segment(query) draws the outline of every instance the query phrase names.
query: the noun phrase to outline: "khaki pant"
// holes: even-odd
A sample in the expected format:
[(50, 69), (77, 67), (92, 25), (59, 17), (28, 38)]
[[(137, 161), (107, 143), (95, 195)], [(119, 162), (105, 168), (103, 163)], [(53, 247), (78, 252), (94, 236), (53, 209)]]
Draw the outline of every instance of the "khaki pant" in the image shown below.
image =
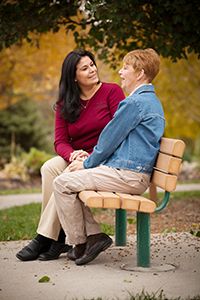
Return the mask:
[(38, 227), (37, 232), (38, 233), (44, 236), (57, 240), (61, 227), (56, 210), (54, 199), (53, 190), (53, 182), (55, 178), (63, 172), (68, 170), (66, 170), (68, 164), (61, 156), (57, 156), (44, 163), (41, 169), (42, 183), (42, 208), (41, 215)]
[[(56, 240), (58, 239), (59, 234), (61, 227), (56, 208), (54, 199), (53, 186), (53, 182), (56, 177), (61, 174), (68, 172), (67, 168), (68, 164), (61, 156), (57, 156), (44, 163), (41, 169), (42, 181), (42, 210), (40, 219), (39, 224), (37, 229), (37, 233), (49, 238)], [(82, 202), (82, 209), (86, 217), (86, 226), (90, 228), (90, 224), (92, 224), (92, 228), (95, 228), (95, 233), (100, 232), (100, 228), (97, 222), (95, 221), (89, 208), (84, 206)], [(87, 222), (89, 222), (88, 224), (87, 226)], [(92, 232), (89, 233), (92, 234)]]
[(100, 232), (99, 227), (92, 215), (89, 209), (84, 206), (81, 200), (77, 197), (77, 193), (83, 190), (88, 190), (111, 191), (126, 193), (141, 194), (146, 190), (149, 185), (150, 178), (148, 175), (140, 173), (136, 173), (129, 170), (120, 170), (101, 165), (96, 168), (82, 170), (73, 172), (63, 173), (54, 180), (54, 198), (59, 219), (63, 229), (66, 233), (67, 243), (72, 245), (86, 242), (86, 238), (88, 235), (95, 234)]

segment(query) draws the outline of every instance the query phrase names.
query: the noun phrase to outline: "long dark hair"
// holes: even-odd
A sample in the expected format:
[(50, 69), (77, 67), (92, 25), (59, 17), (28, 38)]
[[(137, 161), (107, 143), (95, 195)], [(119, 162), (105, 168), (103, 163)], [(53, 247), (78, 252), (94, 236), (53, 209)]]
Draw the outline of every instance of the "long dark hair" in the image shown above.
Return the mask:
[(69, 53), (65, 58), (62, 65), (61, 75), (59, 85), (59, 92), (58, 99), (54, 107), (56, 110), (58, 105), (61, 105), (61, 114), (64, 119), (71, 123), (75, 122), (78, 118), (80, 114), (81, 109), (80, 100), (80, 89), (78, 83), (75, 81), (77, 64), (78, 64), (81, 58), (87, 56), (91, 59), (96, 67), (96, 63), (93, 54), (90, 52), (82, 49), (78, 49)]

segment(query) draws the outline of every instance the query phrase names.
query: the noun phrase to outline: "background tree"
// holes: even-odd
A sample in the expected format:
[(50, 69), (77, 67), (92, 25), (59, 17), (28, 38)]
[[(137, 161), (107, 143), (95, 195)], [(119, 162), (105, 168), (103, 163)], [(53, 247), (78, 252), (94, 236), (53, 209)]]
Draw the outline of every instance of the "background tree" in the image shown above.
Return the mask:
[[(30, 98), (38, 102), (44, 118), (48, 123), (48, 127), (53, 131), (53, 119), (52, 104), (56, 101), (59, 76), (62, 61), (66, 54), (77, 46), (83, 46), (97, 54), (115, 68), (123, 55), (128, 51), (138, 47), (153, 47), (164, 57), (161, 61), (161, 71), (155, 83), (156, 89), (163, 103), (167, 120), (166, 125), (166, 135), (183, 138), (190, 141), (193, 148), (200, 129), (199, 86), (200, 80), (200, 60), (198, 59), (200, 51), (200, 2), (196, 0), (189, 1), (184, 0), (166, 1), (156, 0), (150, 1), (136, 0), (112, 1), (106, 0), (80, 1), (62, 0), (58, 1), (30, 0), (3, 0), (0, 4), (0, 67), (0, 109), (5, 108), (25, 97)], [(98, 60), (99, 69), (102, 81), (115, 81), (120, 83), (117, 73)], [(171, 62), (177, 60), (176, 64)]]
[[(68, 40), (65, 39), (65, 34), (63, 28), (59, 32), (54, 34), (50, 32), (47, 34), (42, 34), (37, 37), (40, 47), (36, 47), (24, 41), (19, 45), (15, 44), (8, 48), (4, 49), (0, 52), (0, 109), (18, 101), (25, 95), (29, 98), (39, 102), (44, 101), (48, 102), (49, 108), (56, 101), (59, 77), (60, 75), (61, 65), (65, 55), (75, 47), (73, 40), (72, 34), (68, 34)], [(35, 35), (32, 33), (32, 40), (35, 40)]]
[(4, 110), (0, 110), (0, 137), (1, 135), (0, 144), (0, 153), (1, 159), (9, 160), (12, 156), (18, 154), (22, 151), (26, 151), (28, 152), (33, 145), (39, 149), (45, 150), (49, 150), (48, 144), (49, 146), (48, 135), (49, 131), (41, 115), (36, 103), (28, 99), (24, 99), (16, 104), (11, 105)]
[(90, 46), (96, 51), (98, 50), (100, 57), (109, 62), (115, 67), (116, 60), (126, 52), (137, 47), (154, 47), (163, 57), (169, 57), (174, 60), (183, 57), (187, 57), (187, 53), (192, 51), (200, 55), (200, 4), (199, 0), (179, 0), (169, 1), (155, 0), (151, 1), (143, 0), (95, 0), (91, 1), (83, 0), (77, 0), (73, 1), (69, 0), (51, 0), (47, 1), (41, 0), (2, 0), (0, 7), (0, 48), (8, 47), (14, 43), (18, 42), (24, 38), (31, 41), (29, 33), (32, 32), (38, 33), (47, 32), (51, 30), (55, 32), (59, 30), (60, 26), (65, 25), (66, 31), (73, 30), (76, 43), (80, 46)]
[(163, 101), (164, 108), (166, 117), (168, 121), (166, 125), (167, 134), (171, 136), (181, 136), (187, 138), (195, 139), (199, 136), (200, 128), (200, 88), (199, 90), (200, 82), (200, 62), (194, 54), (188, 56), (188, 60), (179, 60), (176, 64), (172, 63), (167, 59), (162, 59), (161, 64), (161, 70), (155, 82), (157, 91), (160, 97)]

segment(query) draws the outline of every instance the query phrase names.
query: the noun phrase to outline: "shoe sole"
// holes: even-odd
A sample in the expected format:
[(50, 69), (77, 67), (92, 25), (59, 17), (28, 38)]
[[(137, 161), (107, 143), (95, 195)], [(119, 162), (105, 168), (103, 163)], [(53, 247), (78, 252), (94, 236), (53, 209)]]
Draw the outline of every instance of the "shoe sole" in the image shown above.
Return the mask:
[(19, 260), (24, 261), (30, 261), (38, 259), (36, 258), (38, 257), (26, 258), (24, 260), (24, 258), (17, 254), (16, 255), (16, 256)]
[[(107, 240), (102, 247), (99, 248), (98, 251), (94, 252), (96, 253), (90, 253), (92, 254), (88, 255), (86, 259), (79, 262), (79, 259), (75, 260), (76, 265), (83, 265), (88, 263), (95, 259), (100, 253), (104, 251), (108, 248), (110, 247), (113, 242), (111, 238), (110, 240)], [(80, 259), (81, 261), (81, 258)]]
[(19, 251), (16, 255), (17, 258), (22, 261), (29, 261), (36, 260), (38, 257), (42, 252), (46, 252), (48, 249), (48, 247), (46, 246), (39, 246), (39, 242), (35, 239), (33, 239), (30, 243)]
[(38, 256), (38, 260), (43, 261), (55, 260), (58, 259), (61, 253), (56, 257), (47, 257), (49, 258), (45, 257)]

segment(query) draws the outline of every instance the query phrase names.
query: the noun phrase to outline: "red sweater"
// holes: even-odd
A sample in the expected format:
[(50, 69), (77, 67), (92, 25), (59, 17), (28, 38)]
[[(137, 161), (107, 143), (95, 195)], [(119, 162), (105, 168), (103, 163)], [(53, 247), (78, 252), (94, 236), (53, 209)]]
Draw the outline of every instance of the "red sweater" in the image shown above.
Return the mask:
[[(112, 118), (114, 114), (117, 109), (119, 102), (125, 98), (124, 94), (122, 90), (117, 84), (109, 83), (103, 83), (99, 89), (95, 94), (88, 102), (86, 108), (83, 108), (79, 117), (75, 122), (70, 124), (60, 116), (60, 110), (58, 109), (56, 110), (55, 123), (55, 140), (54, 144), (56, 153), (67, 161), (68, 161), (71, 153), (75, 150), (83, 149), (89, 153), (91, 153), (95, 145), (97, 144), (98, 138), (101, 132), (106, 125)], [(81, 102), (84, 104), (87, 102), (83, 101)]]

